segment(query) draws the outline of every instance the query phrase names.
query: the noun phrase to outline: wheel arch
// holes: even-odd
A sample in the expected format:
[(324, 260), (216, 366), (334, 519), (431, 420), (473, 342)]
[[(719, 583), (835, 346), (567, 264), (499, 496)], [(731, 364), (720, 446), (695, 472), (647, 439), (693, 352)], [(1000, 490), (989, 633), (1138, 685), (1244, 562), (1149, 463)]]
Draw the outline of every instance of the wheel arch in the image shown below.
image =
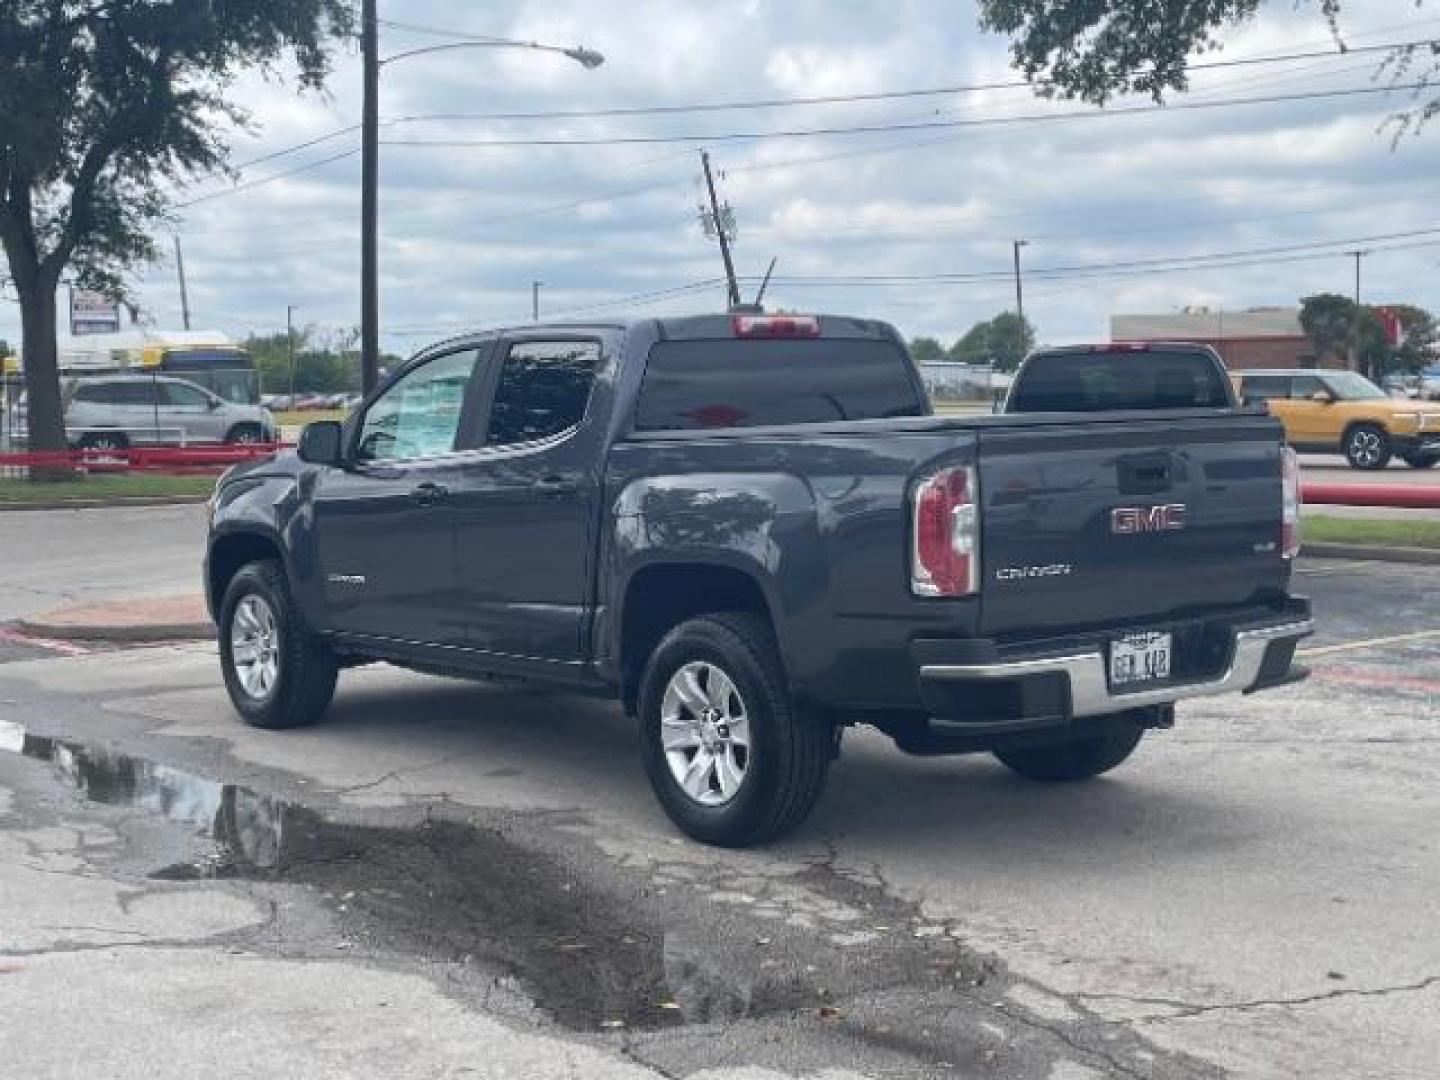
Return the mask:
[(225, 593), (234, 577), (245, 565), (255, 561), (272, 560), (280, 564), (284, 572), (285, 562), (281, 546), (276, 537), (257, 531), (247, 530), (224, 533), (216, 537), (210, 545), (206, 567), (206, 590), (207, 600), (212, 616), (218, 619)]
[[(777, 609), (762, 583), (763, 578), (756, 568), (711, 561), (654, 562), (637, 568), (626, 581), (615, 626), (614, 648), (623, 702), (628, 713), (635, 710), (640, 678), (649, 655), (668, 631), (687, 619), (711, 612), (749, 612), (764, 619), (779, 640), (782, 634), (775, 615)], [(781, 648), (782, 669), (785, 651)]]

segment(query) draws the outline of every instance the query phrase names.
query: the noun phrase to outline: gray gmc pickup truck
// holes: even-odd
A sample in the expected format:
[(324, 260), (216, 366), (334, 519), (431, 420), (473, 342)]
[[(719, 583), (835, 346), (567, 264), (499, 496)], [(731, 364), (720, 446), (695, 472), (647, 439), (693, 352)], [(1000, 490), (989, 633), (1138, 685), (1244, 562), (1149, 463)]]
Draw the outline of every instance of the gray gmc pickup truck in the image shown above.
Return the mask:
[(935, 416), (899, 336), (885, 323), (831, 316), (729, 314), (494, 331), (450, 341), (417, 355), (343, 424), (310, 424), (294, 452), (230, 470), (214, 494), (205, 578), (228, 693), (246, 722), (273, 729), (311, 723), (328, 708), (340, 668), (376, 660), (448, 675), (521, 678), (616, 697), (638, 722), (639, 747), (659, 802), (681, 830), (712, 844), (751, 845), (796, 826), (816, 803), (845, 726), (870, 723), (916, 755), (992, 751), (1015, 772), (1043, 782), (1091, 778), (1123, 762), (1147, 730), (1170, 727), (1179, 699), (1277, 686), (1304, 676), (1292, 663), (1296, 643), (1312, 629), (1308, 604), (1287, 591), (1297, 547), (1297, 474), (1277, 421), (1237, 405), (1215, 354), (1196, 347), (1104, 347), (1043, 353), (1026, 362), (1004, 415)]

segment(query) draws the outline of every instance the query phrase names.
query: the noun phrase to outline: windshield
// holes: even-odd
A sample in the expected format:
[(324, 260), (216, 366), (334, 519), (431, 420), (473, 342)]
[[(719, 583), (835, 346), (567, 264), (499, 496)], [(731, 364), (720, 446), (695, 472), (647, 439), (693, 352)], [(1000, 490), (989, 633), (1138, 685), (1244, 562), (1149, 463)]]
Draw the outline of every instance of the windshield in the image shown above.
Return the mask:
[(1387, 394), (1366, 378), (1354, 372), (1342, 372), (1325, 375), (1325, 382), (1341, 400), (1367, 400), (1388, 398)]
[(1033, 354), (1021, 369), (1007, 404), (1006, 412), (1091, 412), (1117, 410), (1151, 410), (1229, 407), (1232, 403), (1229, 387), (1217, 360), (1207, 352), (1158, 348), (1133, 351), (1100, 349), (1092, 353), (1071, 351)]

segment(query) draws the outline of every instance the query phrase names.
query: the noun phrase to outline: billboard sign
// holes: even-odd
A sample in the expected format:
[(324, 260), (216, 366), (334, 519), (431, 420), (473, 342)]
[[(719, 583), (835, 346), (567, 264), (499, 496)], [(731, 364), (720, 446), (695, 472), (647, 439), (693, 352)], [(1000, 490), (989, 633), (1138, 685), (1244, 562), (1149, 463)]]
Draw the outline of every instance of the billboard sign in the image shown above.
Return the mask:
[(121, 329), (120, 306), (101, 293), (72, 287), (70, 291), (70, 331), (72, 336), (118, 333)]

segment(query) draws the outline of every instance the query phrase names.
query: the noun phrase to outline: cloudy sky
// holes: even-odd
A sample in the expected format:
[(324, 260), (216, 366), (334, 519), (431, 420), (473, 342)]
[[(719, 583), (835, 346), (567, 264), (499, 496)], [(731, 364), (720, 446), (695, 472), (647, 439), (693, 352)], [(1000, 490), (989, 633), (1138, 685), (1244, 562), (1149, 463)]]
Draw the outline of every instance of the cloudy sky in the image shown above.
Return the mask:
[[(719, 255), (697, 220), (699, 148), (708, 147), (738, 224), (738, 270), (755, 278), (778, 256), (770, 305), (871, 315), (950, 342), (974, 322), (1013, 304), (1011, 241), (1025, 238), (1026, 308), (1047, 343), (1104, 338), (1111, 313), (1293, 304), (1301, 294), (1353, 288), (1352, 248), (1365, 248), (1365, 298), (1440, 306), (1440, 121), (1394, 148), (1381, 124), (1408, 100), (1403, 93), (1280, 98), (1374, 88), (1375, 52), (1199, 70), (1175, 109), (1102, 115), (1087, 107), (1041, 101), (1023, 87), (801, 105), (629, 115), (496, 118), (496, 114), (568, 113), (914, 91), (1014, 82), (1004, 40), (980, 33), (968, 0), (493, 0), (381, 0), (383, 56), (452, 40), (449, 33), (512, 37), (600, 49), (607, 63), (592, 72), (557, 54), (489, 48), (416, 57), (385, 68), (382, 80), (382, 325), (386, 346), (402, 353), (459, 330), (529, 319), (531, 280), (542, 280), (542, 312), (591, 316), (713, 310), (722, 304)], [(237, 336), (283, 329), (287, 304), (322, 332), (358, 323), (358, 135), (360, 64), (344, 55), (324, 98), (246, 78), (236, 95), (252, 109), (258, 133), (235, 139), (234, 162), (269, 158), (243, 170), (239, 185), (209, 179), (182, 193), (181, 224), (195, 325)], [(1222, 62), (1334, 49), (1315, 6), (1272, 0), (1263, 18), (1227, 36)], [(1440, 6), (1400, 0), (1350, 2), (1344, 36), (1353, 47), (1440, 36)], [(168, 263), (138, 275), (138, 297), (160, 327), (179, 326), (179, 295)], [(19, 339), (17, 308), (0, 303), (0, 337)], [(910, 128), (807, 136), (819, 128)], [(269, 156), (335, 134), (306, 149)]]

